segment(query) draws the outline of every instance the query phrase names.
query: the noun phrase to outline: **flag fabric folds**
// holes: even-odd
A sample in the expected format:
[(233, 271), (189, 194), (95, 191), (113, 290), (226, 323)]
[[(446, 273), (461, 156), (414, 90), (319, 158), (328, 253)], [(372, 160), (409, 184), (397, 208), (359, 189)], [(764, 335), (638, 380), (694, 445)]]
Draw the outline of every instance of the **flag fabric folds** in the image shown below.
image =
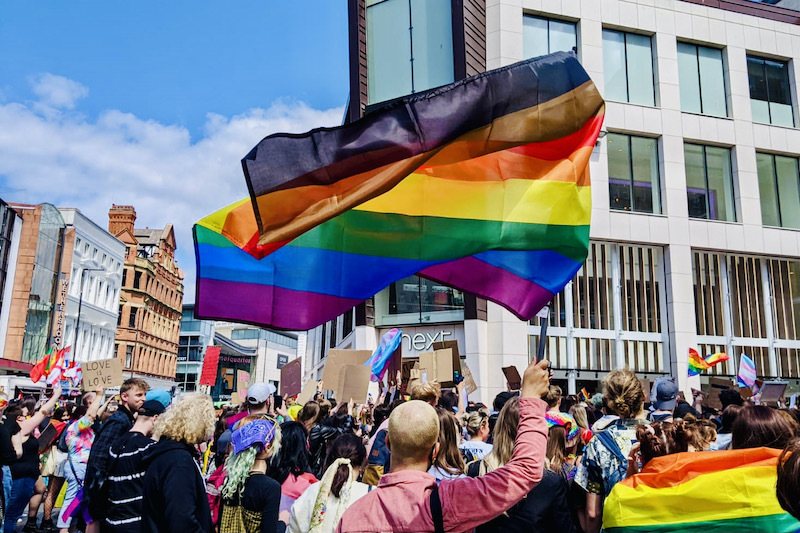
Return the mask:
[(309, 329), (337, 316), (397, 280), (416, 274), (494, 301), (526, 320), (530, 318), (573, 277), (586, 257), (592, 201), (587, 165), (604, 118), (604, 101), (573, 54), (558, 53), (495, 70), (400, 101), (348, 125), (296, 135), (279, 134), (265, 138), (242, 160), (252, 198), (238, 202), (199, 221), (194, 228), (197, 265), (196, 316), (241, 321), (288, 329)]
[(753, 388), (756, 386), (757, 374), (754, 361), (748, 356), (741, 353), (739, 369), (737, 376), (738, 386), (741, 387), (748, 387)]
[(632, 533), (723, 532), (727, 533), (754, 532), (788, 533), (798, 531), (800, 523), (780, 507), (775, 492), (777, 476), (777, 459), (782, 451), (775, 449), (758, 448), (742, 450), (680, 453), (652, 459), (640, 473), (616, 484), (603, 505), (603, 528), (606, 533)]
[(401, 342), (403, 333), (401, 329), (394, 328), (384, 334), (379, 345), (368, 360), (363, 364), (366, 366), (371, 366), (371, 381), (376, 382), (382, 380), (386, 372), (389, 360), (397, 349)]
[(66, 354), (72, 349), (68, 347), (56, 351), (54, 347), (50, 347), (42, 359), (36, 363), (30, 372), (30, 376), (33, 382), (36, 383), (41, 380), (42, 376), (46, 378), (46, 383), (52, 385), (60, 380)]
[(700, 356), (698, 352), (692, 348), (689, 348), (688, 376), (694, 376), (698, 375), (703, 371), (721, 362), (726, 361), (730, 358), (726, 353), (717, 353), (705, 356)]

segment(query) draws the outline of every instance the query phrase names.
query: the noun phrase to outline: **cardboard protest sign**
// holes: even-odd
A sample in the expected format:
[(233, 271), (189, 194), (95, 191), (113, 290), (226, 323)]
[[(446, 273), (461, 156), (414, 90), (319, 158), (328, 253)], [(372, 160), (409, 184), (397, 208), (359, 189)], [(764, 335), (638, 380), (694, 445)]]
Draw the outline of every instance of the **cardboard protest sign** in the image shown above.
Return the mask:
[(288, 396), (294, 396), (300, 393), (302, 389), (301, 381), (302, 375), (301, 358), (297, 358), (281, 367), (280, 390), (281, 395)]
[(372, 356), (372, 351), (368, 350), (343, 350), (331, 349), (328, 353), (323, 370), (322, 380), (323, 386), (326, 390), (334, 390), (338, 383), (341, 367), (348, 365), (362, 365)]
[(470, 394), (478, 389), (476, 382), (474, 380), (471, 370), (464, 360), (461, 365), (462, 367), (462, 373), (464, 378), (465, 388), (466, 393)]
[(233, 392), (231, 395), (231, 401), (230, 399), (231, 404), (236, 405), (240, 405), (242, 402), (240, 398), (239, 392)]
[(787, 382), (773, 381), (771, 382), (764, 382), (760, 390), (760, 401), (763, 403), (777, 403), (782, 399), (788, 384)]
[(244, 370), (237, 370), (237, 391), (245, 392), (249, 387), (251, 378), (250, 377), (250, 373)]
[(451, 348), (447, 348), (419, 354), (419, 363), (421, 374), (421, 378), (423, 382), (436, 380), (444, 387), (451, 387), (455, 385), (455, 376), (460, 375), (461, 369), (460, 360)]
[(703, 384), (701, 387), (706, 396), (703, 402), (704, 406), (718, 410), (722, 410), (722, 404), (719, 397), (722, 390), (728, 389), (733, 387), (733, 380), (719, 378), (711, 376), (708, 384)]
[(312, 399), (316, 391), (316, 381), (310, 379), (302, 388), (302, 389), (297, 398), (297, 404), (303, 405)]
[(750, 399), (753, 395), (753, 390), (749, 387), (743, 387), (738, 389), (742, 397), (746, 400)]
[(124, 381), (122, 369), (122, 361), (118, 358), (100, 360), (82, 362), (83, 380), (83, 386), (85, 391), (93, 391), (100, 387), (106, 388), (120, 386)]
[(449, 340), (447, 341), (436, 342), (431, 345), (434, 350), (444, 350), (448, 349), (452, 350), (452, 356), (453, 378), (452, 383), (446, 382), (442, 384), (445, 386), (455, 386), (463, 375), (462, 363), (458, 346), (458, 342), (455, 340)]
[(338, 403), (347, 403), (351, 398), (357, 403), (365, 403), (370, 382), (371, 368), (362, 364), (356, 365), (344, 365), (340, 367), (340, 373), (335, 392), (335, 397)]
[(508, 367), (503, 367), (502, 370), (506, 378), (508, 386), (511, 391), (520, 390), (521, 388), (522, 379), (516, 367), (514, 366), (510, 366)]

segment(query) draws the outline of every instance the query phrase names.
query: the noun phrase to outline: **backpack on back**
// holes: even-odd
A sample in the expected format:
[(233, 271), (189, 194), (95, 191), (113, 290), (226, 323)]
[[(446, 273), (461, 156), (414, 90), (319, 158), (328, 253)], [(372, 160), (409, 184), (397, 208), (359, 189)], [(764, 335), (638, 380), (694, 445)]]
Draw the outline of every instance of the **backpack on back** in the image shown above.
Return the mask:
[(221, 490), (226, 477), (226, 471), (223, 464), (214, 471), (209, 477), (206, 482), (206, 486), (207, 498), (211, 512), (212, 518), (212, 522), (216, 530), (219, 523), (220, 513), (222, 505), (222, 499)]

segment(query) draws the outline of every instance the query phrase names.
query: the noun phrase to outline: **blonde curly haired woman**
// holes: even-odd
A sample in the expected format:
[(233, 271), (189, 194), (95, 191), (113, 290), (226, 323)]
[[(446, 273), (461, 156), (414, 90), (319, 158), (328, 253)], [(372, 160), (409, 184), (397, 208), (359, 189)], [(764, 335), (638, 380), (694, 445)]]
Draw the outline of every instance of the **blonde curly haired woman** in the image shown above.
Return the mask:
[(220, 491), (223, 499), (219, 533), (274, 533), (285, 528), (279, 526), (279, 509), (281, 497), (281, 487), (279, 483), (266, 475), (268, 460), (277, 453), (281, 443), (281, 429), (275, 420), (258, 415), (252, 415), (245, 418), (240, 426), (232, 434), (233, 452), (226, 461), (226, 478)]
[(211, 396), (199, 393), (191, 393), (180, 397), (158, 420), (154, 428), (153, 438), (158, 441), (142, 458), (147, 469), (144, 478), (141, 533), (165, 533), (179, 531), (186, 533), (210, 533), (213, 528), (205, 487), (205, 483), (199, 467), (199, 455), (195, 446), (212, 438), (215, 424), (215, 411)]

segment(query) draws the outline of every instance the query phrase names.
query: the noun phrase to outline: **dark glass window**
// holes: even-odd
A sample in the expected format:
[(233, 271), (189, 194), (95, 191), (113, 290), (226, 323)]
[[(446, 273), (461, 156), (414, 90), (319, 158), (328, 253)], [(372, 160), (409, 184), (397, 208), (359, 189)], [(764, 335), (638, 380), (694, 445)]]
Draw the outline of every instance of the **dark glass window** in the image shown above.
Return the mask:
[(685, 144), (685, 160), (689, 216), (695, 218), (700, 218), (714, 220), (735, 221), (733, 182), (729, 149), (691, 144)]
[(794, 123), (788, 67), (789, 63), (749, 56), (747, 57), (752, 115), (752, 121), (776, 125), (793, 127)]
[(612, 133), (608, 133), (607, 138), (609, 177), (610, 208), (648, 213), (661, 213), (657, 139), (640, 137)]
[(641, 35), (611, 30), (603, 30), (603, 46), (605, 81), (605, 95), (607, 99), (622, 102), (626, 102), (649, 106), (655, 106), (653, 66), (653, 62), (650, 37)]
[(757, 153), (757, 165), (762, 216), (762, 223), (767, 226), (777, 226), (789, 228), (800, 229), (800, 176), (798, 172), (798, 158), (761, 153)]
[(129, 328), (136, 328), (137, 308), (133, 307), (130, 308), (129, 323)]

